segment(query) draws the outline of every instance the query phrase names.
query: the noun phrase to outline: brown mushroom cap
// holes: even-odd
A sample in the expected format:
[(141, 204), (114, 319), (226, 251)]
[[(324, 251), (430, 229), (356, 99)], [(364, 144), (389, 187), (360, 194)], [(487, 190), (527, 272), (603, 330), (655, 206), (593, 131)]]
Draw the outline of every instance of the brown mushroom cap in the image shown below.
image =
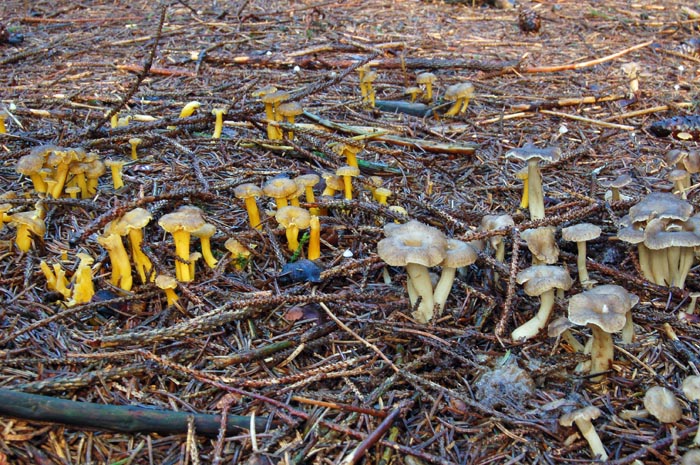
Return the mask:
[(563, 267), (547, 265), (534, 265), (518, 273), (516, 277), (517, 283), (523, 285), (524, 292), (531, 296), (539, 296), (545, 292), (555, 288), (567, 290), (572, 286), (573, 282), (567, 270)]
[(632, 223), (645, 222), (655, 218), (685, 221), (692, 215), (693, 209), (692, 205), (688, 202), (681, 199), (672, 194), (668, 193), (655, 192), (646, 196), (642, 201), (630, 208), (629, 213), (629, 218)]
[(263, 190), (266, 196), (274, 198), (286, 198), (295, 193), (297, 189), (297, 186), (295, 182), (288, 178), (273, 178), (264, 185)]
[(447, 246), (445, 258), (441, 264), (442, 267), (453, 268), (457, 268), (470, 265), (475, 262), (478, 257), (476, 250), (469, 243), (454, 239), (447, 239)]
[(385, 226), (385, 233), (387, 237), (378, 242), (377, 251), (381, 259), (391, 266), (404, 266), (408, 263), (413, 263), (429, 267), (437, 266), (445, 260), (447, 248), (447, 240), (442, 232), (437, 229), (414, 220), (401, 225), (391, 224), (395, 226), (388, 227), (390, 223)]
[(695, 401), (700, 400), (700, 376), (695, 375), (693, 376), (689, 376), (685, 378), (682, 384), (682, 389), (686, 397), (691, 401)]
[(285, 117), (296, 116), (300, 115), (304, 112), (302, 105), (297, 102), (288, 102), (280, 105), (277, 111), (280, 115)]
[(688, 152), (683, 150), (675, 149), (669, 151), (664, 155), (664, 159), (669, 166), (674, 165), (678, 165), (688, 156)]
[(700, 235), (695, 231), (696, 221), (688, 221), (692, 218), (688, 218), (683, 225), (674, 225), (680, 228), (685, 227), (684, 229), (673, 228), (673, 224), (661, 219), (654, 219), (650, 220), (644, 232), (644, 244), (650, 249), (655, 250), (664, 249), (672, 247), (693, 247), (700, 246)]
[(331, 173), (324, 173), (322, 176), (327, 186), (336, 191), (340, 191), (344, 189), (344, 183), (341, 177)]
[(280, 224), (286, 228), (293, 224), (297, 226), (297, 228), (302, 229), (308, 228), (310, 223), (310, 213), (306, 210), (304, 208), (292, 206), (286, 206), (279, 209), (274, 217), (278, 222)]
[(525, 240), (530, 251), (541, 263), (549, 264), (553, 264), (557, 262), (559, 257), (559, 249), (556, 243), (553, 227), (540, 227), (526, 230), (521, 233), (521, 237)]
[(44, 157), (33, 152), (20, 158), (17, 163), (15, 169), (18, 173), (26, 175), (31, 175), (36, 174), (42, 169), (44, 162)]
[(602, 413), (600, 409), (594, 406), (588, 406), (563, 415), (559, 420), (559, 423), (563, 426), (570, 427), (578, 420), (591, 421), (598, 418)]
[(263, 87), (252, 92), (251, 94), (254, 98), (258, 98), (268, 94), (275, 93), (277, 90), (276, 86), (268, 85)]
[(275, 91), (273, 92), (264, 94), (260, 98), (263, 103), (269, 103), (276, 104), (284, 101), (290, 98), (290, 94), (285, 91)]
[(431, 84), (435, 82), (437, 78), (436, 75), (430, 72), (423, 72), (425, 73), (421, 73), (416, 76), (416, 82), (419, 84), (426, 84), (430, 83)]
[(113, 230), (122, 236), (128, 233), (129, 229), (140, 229), (146, 226), (152, 218), (152, 214), (147, 210), (143, 208), (136, 208), (124, 214), (118, 221), (112, 223)]
[(241, 255), (247, 257), (251, 255), (251, 253), (241, 242), (234, 238), (228, 238), (224, 244), (224, 247), (230, 252), (231, 252), (234, 258)]
[(336, 171), (336, 175), (339, 176), (349, 176), (353, 177), (357, 176), (361, 173), (360, 172), (359, 168), (352, 166), (347, 165), (339, 167)]
[(568, 227), (562, 229), (562, 238), (567, 241), (580, 242), (593, 240), (599, 237), (602, 232), (601, 228), (596, 225), (589, 223), (581, 223)]
[(320, 181), (320, 177), (316, 174), (312, 173), (308, 173), (310, 174), (301, 175), (293, 179), (293, 181), (298, 184), (305, 187), (312, 187), (316, 185)]
[(455, 100), (461, 98), (471, 98), (473, 94), (474, 90), (474, 86), (470, 83), (458, 83), (448, 87), (445, 92), (444, 97), (447, 100)]
[(660, 386), (655, 386), (646, 391), (643, 402), (645, 409), (658, 420), (663, 423), (674, 423), (680, 420), (682, 415), (682, 408), (677, 398), (670, 390)]
[(26, 212), (21, 212), (10, 215), (10, 222), (15, 225), (18, 226), (22, 225), (27, 227), (35, 236), (43, 236), (46, 231), (46, 226), (43, 218), (39, 217), (36, 211), (24, 211)]
[(234, 196), (240, 199), (244, 199), (252, 197), (258, 197), (263, 194), (263, 190), (255, 184), (251, 183), (246, 183), (239, 185), (234, 188)]
[(606, 285), (583, 292), (570, 298), (568, 308), (568, 317), (571, 322), (577, 325), (594, 324), (607, 333), (620, 332), (626, 323), (626, 314), (638, 300), (636, 296), (629, 294), (622, 286), (612, 285)]
[(183, 206), (174, 212), (164, 215), (159, 219), (158, 223), (165, 231), (170, 232), (183, 230), (191, 233), (199, 229), (205, 224), (205, 220), (203, 219), (201, 209), (193, 206)]

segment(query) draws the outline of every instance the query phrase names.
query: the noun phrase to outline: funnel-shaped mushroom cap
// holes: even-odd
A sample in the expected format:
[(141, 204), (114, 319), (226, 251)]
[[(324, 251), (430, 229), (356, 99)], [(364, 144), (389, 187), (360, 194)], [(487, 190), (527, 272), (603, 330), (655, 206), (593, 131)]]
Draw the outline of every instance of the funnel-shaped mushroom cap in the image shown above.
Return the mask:
[(551, 163), (559, 160), (561, 156), (561, 152), (560, 148), (555, 146), (543, 148), (539, 148), (529, 142), (522, 147), (512, 149), (505, 153), (507, 158), (515, 158), (522, 161), (528, 161), (536, 159)]
[[(511, 215), (505, 214), (503, 215), (485, 215), (482, 219), (481, 224), (481, 228), (486, 231), (493, 231), (512, 228), (514, 225), (514, 221)], [(498, 243), (503, 240), (503, 236), (497, 236), (489, 237), (489, 241), (492, 247), (496, 247)]]
[(533, 296), (539, 296), (545, 292), (556, 288), (560, 289), (567, 290), (572, 286), (573, 282), (567, 270), (561, 267), (548, 265), (534, 265), (518, 273), (515, 280), (520, 284), (524, 284), (523, 288), (526, 294)]
[(202, 212), (199, 208), (192, 206), (182, 206), (176, 211), (162, 216), (158, 222), (159, 225), (166, 231), (171, 233), (174, 231), (185, 231), (191, 233), (202, 227), (206, 223), (202, 216)]
[(261, 196), (263, 192), (261, 188), (254, 184), (250, 183), (245, 183), (234, 187), (234, 193), (235, 197), (240, 199), (244, 199), (252, 197), (257, 197)]
[(461, 98), (471, 98), (474, 92), (474, 86), (470, 83), (460, 83), (449, 86), (446, 90), (444, 96), (445, 100), (455, 100)]
[(457, 268), (470, 265), (476, 261), (478, 255), (475, 249), (469, 243), (454, 239), (448, 239), (447, 242), (446, 256), (441, 265), (442, 267), (453, 268)]
[(437, 229), (413, 220), (402, 225), (390, 224), (385, 225), (385, 233), (388, 237), (379, 241), (377, 248), (378, 254), (383, 261), (392, 266), (404, 266), (408, 263), (413, 263), (429, 267), (436, 266), (444, 261), (447, 251), (447, 241), (443, 233)]
[(623, 174), (612, 180), (608, 181), (601, 181), (600, 183), (603, 187), (618, 188), (618, 189), (624, 187), (628, 185), (632, 182), (632, 177), (627, 174)]
[(644, 244), (650, 249), (655, 250), (664, 249), (672, 247), (693, 247), (700, 246), (700, 236), (696, 230), (696, 221), (685, 221), (680, 225), (675, 225), (665, 220), (657, 219), (651, 219), (645, 229), (645, 235)]
[(601, 413), (600, 409), (594, 406), (588, 406), (563, 415), (558, 422), (563, 426), (570, 427), (578, 420), (591, 421), (598, 418)]
[(634, 295), (630, 294), (621, 286), (613, 285), (606, 285), (586, 291), (571, 297), (568, 308), (568, 319), (576, 325), (594, 324), (606, 332), (611, 333), (619, 331), (625, 326), (627, 312), (631, 310), (632, 306), (638, 302), (638, 298)]
[(286, 228), (288, 228), (293, 224), (297, 226), (297, 228), (302, 229), (309, 227), (310, 221), (310, 213), (303, 208), (294, 206), (288, 206), (286, 207), (282, 207), (276, 212), (275, 218), (278, 222), (280, 224)]
[(539, 228), (526, 230), (521, 233), (521, 237), (526, 241), (528, 248), (535, 258), (542, 263), (549, 264), (553, 264), (557, 262), (559, 257), (559, 249), (556, 243), (553, 227), (541, 227)]
[(152, 218), (151, 212), (143, 208), (135, 208), (122, 216), (117, 222), (113, 222), (112, 225), (113, 230), (122, 236), (128, 233), (129, 230), (134, 229), (140, 229), (145, 227), (149, 223)]
[(663, 423), (674, 423), (680, 420), (682, 413), (682, 409), (678, 400), (670, 390), (660, 386), (654, 386), (646, 392), (643, 400), (645, 409), (658, 420)]
[(297, 186), (295, 182), (288, 178), (273, 178), (264, 185), (263, 190), (266, 196), (274, 198), (286, 198), (295, 193), (297, 189)]
[(28, 211), (24, 212), (21, 212), (10, 215), (10, 222), (18, 227), (26, 227), (33, 234), (37, 236), (43, 236), (46, 231), (46, 226), (43, 218), (37, 215), (36, 211)]
[(629, 209), (629, 215), (631, 222), (635, 223), (648, 221), (655, 218), (685, 221), (690, 217), (693, 211), (692, 205), (688, 202), (681, 199), (670, 193), (665, 193), (655, 192), (648, 195), (641, 201)]
[(695, 375), (693, 376), (689, 376), (684, 380), (682, 385), (682, 389), (686, 397), (691, 401), (695, 401), (700, 400), (700, 376)]
[(601, 236), (602, 229), (596, 225), (589, 223), (581, 223), (568, 227), (562, 229), (562, 238), (567, 241), (576, 242), (581, 242), (593, 240)]

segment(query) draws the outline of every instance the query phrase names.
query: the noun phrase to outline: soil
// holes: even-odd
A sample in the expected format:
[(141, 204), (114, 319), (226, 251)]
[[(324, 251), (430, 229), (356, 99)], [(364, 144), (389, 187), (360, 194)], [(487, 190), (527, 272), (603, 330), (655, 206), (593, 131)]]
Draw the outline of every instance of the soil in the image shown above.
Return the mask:
[[(512, 9), (466, 2), (378, 1), (311, 2), (257, 1), (90, 2), (6, 0), (0, 7), (0, 97), (8, 131), (0, 136), (0, 194), (8, 194), (9, 215), (43, 210), (46, 232), (34, 234), (29, 251), (20, 251), (14, 224), (0, 225), (0, 405), (0, 464), (350, 463), (385, 464), (590, 463), (595, 457), (576, 426), (560, 426), (559, 417), (578, 408), (596, 406), (601, 414), (593, 422), (612, 463), (675, 464), (692, 446), (698, 423), (698, 405), (681, 390), (683, 379), (698, 374), (699, 330), (697, 317), (683, 313), (700, 282), (694, 267), (681, 289), (645, 279), (634, 246), (616, 239), (621, 217), (651, 192), (674, 192), (668, 151), (693, 151), (700, 133), (693, 117), (687, 127), (669, 126), (669, 136), (647, 129), (665, 118), (694, 115), (697, 92), (697, 13), (680, 2), (523, 1)], [(601, 379), (584, 371), (590, 355), (576, 351), (592, 334), (584, 325), (570, 328), (574, 340), (540, 334), (525, 341), (511, 341), (510, 332), (536, 314), (540, 299), (526, 294), (515, 279), (533, 260), (520, 232), (540, 226), (553, 226), (561, 253), (553, 265), (565, 267), (575, 283), (555, 303), (552, 319), (566, 316), (569, 297), (580, 293), (575, 244), (561, 239), (561, 229), (582, 221), (600, 226), (602, 235), (588, 243), (588, 271), (598, 285), (616, 284), (640, 298), (633, 311), (636, 337), (626, 344), (615, 334), (615, 361)], [(444, 312), (424, 324), (408, 302), (406, 269), (385, 264), (376, 253), (385, 225), (410, 219), (436, 227), (447, 237), (468, 241), (504, 238), (505, 262), (495, 261), (491, 246), (483, 247), (476, 262), (458, 273)], [(235, 197), (233, 188), (246, 182), (261, 186), (275, 177), (330, 173), (347, 163), (337, 150), (343, 144), (360, 147), (361, 174), (352, 180), (353, 200), (322, 195), (322, 184), (315, 186), (316, 200), (301, 197), (301, 207), (319, 210), (322, 250), (311, 274), (279, 275), (286, 264), (305, 259), (309, 249), (289, 250), (285, 233), (274, 220), (275, 201), (260, 197), (261, 229), (250, 228), (244, 201)], [(185, 206), (196, 206), (216, 231), (210, 240), (216, 266), (196, 261), (193, 281), (176, 283), (177, 303), (169, 306), (164, 292), (134, 272), (131, 288), (113, 276), (120, 268), (97, 239), (127, 212), (142, 207), (152, 214), (141, 247), (157, 274), (174, 276), (177, 260), (172, 236), (158, 226), (158, 219)], [(124, 186), (115, 189), (109, 169), (85, 199), (37, 193), (30, 178), (15, 171), (18, 159), (36, 151), (123, 161)], [(545, 218), (532, 222), (527, 208), (520, 208), (523, 181), (515, 176), (526, 164), (506, 154), (527, 144), (560, 149), (560, 159), (542, 163)], [(683, 415), (671, 425), (625, 412), (642, 409), (644, 392), (656, 385), (669, 388), (679, 400)], [(306, 111), (290, 124), (268, 124), (262, 102), (252, 93), (271, 84)], [(96, 296), (88, 303), (73, 303), (81, 253), (90, 255)], [(435, 74), (434, 95), (426, 104), (410, 103), (406, 91), (424, 71)], [(468, 81), (474, 89), (466, 110), (448, 117), (447, 87)], [(151, 423), (157, 411), (213, 414), (214, 429), (206, 433), (201, 418), (165, 416), (172, 430)], [(375, 108), (360, 95), (358, 67), (368, 64), (374, 72)], [(479, 229), (484, 215), (511, 214), (515, 224), (493, 234)], [(42, 262), (68, 278), (67, 295), (51, 290)], [(624, 174), (632, 177), (618, 201), (606, 200), (607, 183)], [(21, 415), (6, 395), (19, 392), (35, 394)], [(60, 406), (55, 417), (38, 408), (54, 397), (77, 402)], [(392, 191), (386, 206), (373, 199), (370, 190), (379, 183)], [(251, 257), (233, 256), (224, 246), (231, 237), (243, 244)], [(117, 423), (85, 407), (114, 405)], [(226, 109), (221, 137), (214, 139), (215, 109)], [(698, 192), (693, 174), (686, 201), (697, 210)], [(218, 427), (222, 414), (243, 416), (236, 426)], [(622, 68), (637, 63), (638, 90)], [(200, 102), (192, 117), (178, 118), (183, 106)], [(142, 139), (132, 160), (131, 138)], [(201, 240), (193, 240), (190, 251), (202, 251)]]

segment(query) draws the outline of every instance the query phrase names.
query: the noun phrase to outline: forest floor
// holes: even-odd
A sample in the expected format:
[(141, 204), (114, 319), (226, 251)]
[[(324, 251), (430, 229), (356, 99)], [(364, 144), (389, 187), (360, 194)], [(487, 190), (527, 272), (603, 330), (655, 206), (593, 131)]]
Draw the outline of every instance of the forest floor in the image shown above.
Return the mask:
[[(649, 192), (672, 192), (666, 153), (673, 149), (692, 150), (695, 141), (655, 137), (647, 128), (664, 118), (694, 114), (698, 87), (698, 14), (676, 2), (523, 1), (519, 8), (541, 18), (540, 31), (521, 31), (518, 9), (445, 2), (354, 0), (336, 2), (246, 1), (98, 2), (5, 0), (0, 7), (0, 20), (7, 34), (0, 46), (0, 109), (6, 113), (7, 134), (0, 134), (0, 191), (13, 214), (44, 209), (46, 232), (35, 235), (27, 253), (18, 249), (15, 226), (0, 224), (0, 400), (0, 464), (361, 463), (517, 464), (591, 463), (593, 455), (577, 427), (560, 426), (559, 417), (579, 407), (596, 406), (602, 413), (593, 422), (612, 463), (675, 464), (692, 446), (698, 422), (698, 406), (680, 389), (684, 379), (698, 373), (700, 327), (695, 317), (677, 318), (700, 283), (693, 267), (682, 290), (652, 283), (640, 273), (636, 247), (616, 239), (620, 219)], [(572, 342), (542, 333), (526, 341), (512, 341), (510, 332), (536, 314), (540, 298), (526, 295), (515, 279), (533, 260), (519, 233), (537, 226), (554, 226), (561, 252), (556, 264), (567, 269), (575, 284), (555, 302), (553, 318), (565, 316), (569, 298), (583, 290), (577, 278), (576, 244), (561, 240), (560, 229), (581, 221), (599, 225), (603, 235), (588, 244), (588, 270), (598, 284), (618, 284), (640, 298), (633, 312), (636, 336), (630, 344), (615, 336), (615, 361), (601, 381), (576, 368), (590, 358)], [(354, 199), (318, 196), (301, 207), (321, 209), (320, 278), (309, 283), (280, 275), (284, 265), (308, 254), (289, 251), (284, 233), (269, 214), (276, 206), (269, 198), (258, 198), (264, 227), (250, 228), (244, 202), (234, 196), (234, 187), (247, 182), (261, 186), (274, 177), (331, 172), (346, 162), (333, 147), (361, 144), (361, 175), (353, 179)], [(456, 278), (444, 312), (427, 323), (417, 322), (407, 296), (405, 268), (388, 266), (376, 255), (384, 224), (408, 220), (391, 205), (403, 207), (410, 218), (436, 227), (449, 237), (465, 240), (504, 237), (505, 262), (496, 262), (489, 247)], [(110, 255), (97, 240), (109, 223), (138, 206), (152, 214), (141, 246), (158, 274), (173, 275), (177, 260), (172, 236), (158, 227), (158, 219), (186, 205), (198, 206), (216, 230), (210, 241), (217, 263), (212, 269), (199, 259), (193, 281), (177, 283), (178, 304), (168, 306), (164, 292), (134, 275), (131, 290), (119, 289)], [(29, 177), (16, 173), (17, 161), (45, 144), (73, 149), (73, 153), (123, 161), (124, 186), (115, 190), (109, 169), (88, 198), (37, 194)], [(524, 182), (515, 176), (526, 164), (505, 154), (528, 143), (541, 148), (559, 146), (561, 159), (542, 164), (546, 217), (535, 224), (519, 205)], [(282, 140), (270, 140), (263, 104), (251, 94), (271, 84), (305, 109)], [(91, 256), (96, 298), (78, 305), (49, 288), (42, 260), (77, 286), (79, 253)], [(630, 419), (628, 410), (640, 410), (645, 392), (656, 385), (670, 389), (680, 401), (682, 417), (668, 426), (651, 417)], [(437, 76), (429, 115), (421, 105), (407, 105), (406, 91), (424, 71)], [(470, 82), (475, 91), (466, 111), (451, 118), (442, 115), (448, 86)], [(37, 413), (10, 413), (12, 393), (45, 395), (29, 400), (28, 411), (55, 397), (75, 402)], [(368, 63), (375, 73), (376, 108), (362, 101), (357, 67)], [(515, 225), (493, 235), (478, 230), (483, 216), (510, 213)], [(621, 201), (606, 202), (606, 184), (624, 173), (632, 178)], [(246, 261), (232, 256), (223, 245), (234, 237), (252, 253)], [(632, 97), (623, 65), (637, 63), (639, 88)], [(373, 181), (393, 191), (385, 207), (371, 198)], [(218, 108), (226, 110), (221, 138), (212, 138)], [(585, 326), (570, 328), (574, 339), (583, 345), (591, 333)], [(180, 109), (193, 100), (201, 104), (192, 116), (179, 120)], [(238, 425), (219, 428), (220, 415), (241, 415)], [(92, 406), (115, 406), (116, 425)], [(148, 413), (161, 411), (171, 429), (154, 425)], [(700, 191), (691, 184), (686, 200), (697, 209)], [(130, 138), (141, 138), (137, 160), (131, 160)], [(112, 114), (126, 125), (110, 127)]]

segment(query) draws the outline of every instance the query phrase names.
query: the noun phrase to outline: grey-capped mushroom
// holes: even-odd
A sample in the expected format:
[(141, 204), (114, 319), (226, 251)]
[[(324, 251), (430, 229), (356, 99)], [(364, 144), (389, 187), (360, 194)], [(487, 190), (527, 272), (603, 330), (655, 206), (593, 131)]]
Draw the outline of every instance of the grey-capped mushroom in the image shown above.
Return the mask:
[(572, 281), (567, 270), (561, 267), (548, 265), (534, 265), (520, 272), (516, 277), (517, 284), (523, 284), (525, 293), (531, 296), (540, 296), (540, 306), (536, 315), (525, 323), (514, 330), (511, 334), (512, 339), (516, 341), (529, 339), (537, 335), (539, 331), (545, 328), (553, 307), (555, 299), (555, 290), (558, 289), (568, 290), (572, 285)]
[[(700, 376), (695, 375), (693, 376), (689, 376), (683, 381), (682, 388), (683, 392), (690, 402), (697, 402), (700, 398)], [(695, 435), (693, 443), (697, 446), (700, 446), (700, 427)]]
[(541, 173), (538, 162), (543, 161), (551, 163), (557, 161), (561, 156), (561, 150), (557, 147), (538, 148), (532, 144), (527, 144), (522, 147), (512, 149), (506, 153), (506, 158), (514, 158), (526, 162), (528, 166), (528, 201), (531, 220), (535, 220), (544, 219), (545, 215), (544, 204), (544, 196)]
[(567, 241), (576, 242), (578, 251), (577, 264), (580, 284), (586, 289), (590, 288), (596, 282), (590, 280), (586, 264), (586, 245), (587, 241), (596, 239), (601, 236), (602, 229), (596, 225), (589, 223), (580, 223), (562, 229), (562, 238)]
[(596, 406), (588, 406), (563, 415), (558, 422), (563, 426), (571, 427), (575, 423), (582, 435), (589, 444), (594, 457), (598, 457), (599, 460), (604, 461), (608, 459), (608, 455), (601, 440), (594, 427), (591, 421), (598, 418), (602, 412)]
[(458, 268), (470, 265), (476, 261), (478, 255), (475, 249), (468, 243), (454, 239), (448, 239), (445, 259), (441, 262), (442, 269), (442, 273), (433, 293), (434, 302), (438, 308), (438, 316), (442, 313), (454, 281), (456, 270)]

